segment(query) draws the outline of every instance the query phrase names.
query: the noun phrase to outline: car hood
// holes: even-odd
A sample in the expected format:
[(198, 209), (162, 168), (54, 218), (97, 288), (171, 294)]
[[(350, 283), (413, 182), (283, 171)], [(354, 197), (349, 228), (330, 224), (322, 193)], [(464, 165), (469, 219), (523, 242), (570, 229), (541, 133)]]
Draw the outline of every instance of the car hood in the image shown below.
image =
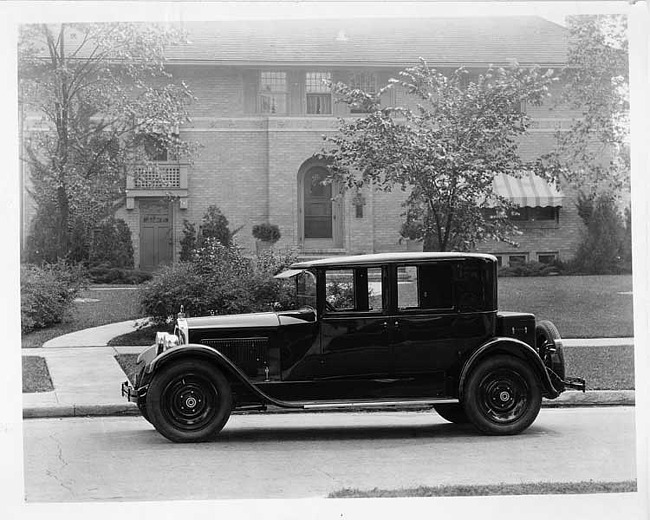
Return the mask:
[(257, 328), (261, 327), (266, 328), (279, 326), (280, 322), (278, 315), (274, 312), (260, 312), (256, 313), (229, 315), (209, 316), (201, 317), (187, 318), (187, 324), (189, 329), (211, 328), (211, 329), (220, 328)]

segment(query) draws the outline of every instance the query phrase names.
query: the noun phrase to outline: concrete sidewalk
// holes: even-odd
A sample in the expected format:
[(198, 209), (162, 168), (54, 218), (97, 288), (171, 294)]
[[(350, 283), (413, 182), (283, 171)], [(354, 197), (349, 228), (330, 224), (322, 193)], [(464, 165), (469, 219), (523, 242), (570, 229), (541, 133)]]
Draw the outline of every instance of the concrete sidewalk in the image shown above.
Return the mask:
[[(48, 342), (40, 349), (22, 349), (23, 356), (38, 356), (46, 359), (54, 387), (54, 391), (23, 394), (23, 418), (48, 417), (63, 417), (97, 415), (139, 414), (137, 406), (125, 400), (120, 393), (120, 384), (127, 378), (115, 358), (116, 354), (138, 353), (147, 347), (111, 347), (106, 344), (114, 337), (134, 331), (136, 322), (132, 320), (77, 332), (56, 338)], [(555, 400), (543, 402), (544, 406), (575, 406), (634, 405), (634, 390), (622, 391), (589, 391), (585, 392), (567, 391)], [(634, 338), (600, 338), (596, 339), (563, 339), (566, 348), (593, 346), (626, 346), (634, 344)]]
[(149, 318), (142, 318), (142, 319), (119, 322), (74, 332), (57, 337), (44, 343), (42, 347), (47, 348), (90, 347), (99, 346), (106, 346), (111, 339), (134, 331), (149, 323)]

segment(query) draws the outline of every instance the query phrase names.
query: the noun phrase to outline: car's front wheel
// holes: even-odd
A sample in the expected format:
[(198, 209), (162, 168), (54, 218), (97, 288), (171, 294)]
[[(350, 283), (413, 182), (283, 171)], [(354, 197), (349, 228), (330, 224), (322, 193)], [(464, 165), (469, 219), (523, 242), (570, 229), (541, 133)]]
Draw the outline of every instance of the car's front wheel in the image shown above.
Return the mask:
[(529, 366), (518, 358), (506, 355), (488, 357), (471, 371), (464, 392), (464, 408), (469, 419), (478, 430), (489, 435), (511, 435), (519, 433), (529, 427), (537, 417), (541, 407), (541, 390), (537, 377)]
[(152, 423), (163, 436), (175, 442), (201, 442), (213, 439), (225, 425), (230, 416), (232, 408), (232, 395), (228, 381), (219, 369), (209, 364), (195, 360), (185, 360), (164, 367), (154, 376), (147, 393), (147, 412)]

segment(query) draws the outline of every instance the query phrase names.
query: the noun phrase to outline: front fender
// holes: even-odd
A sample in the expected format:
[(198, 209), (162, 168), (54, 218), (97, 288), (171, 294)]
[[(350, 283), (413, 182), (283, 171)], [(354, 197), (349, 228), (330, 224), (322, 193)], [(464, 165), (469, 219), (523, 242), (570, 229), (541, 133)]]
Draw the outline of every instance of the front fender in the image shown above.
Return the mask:
[(479, 347), (469, 358), (465, 363), (462, 369), (459, 381), (459, 399), (462, 403), (463, 398), (465, 383), (472, 369), (476, 366), (484, 359), (489, 356), (497, 354), (509, 354), (520, 358), (528, 362), (542, 384), (544, 397), (552, 399), (558, 397), (561, 392), (555, 388), (547, 370), (538, 354), (531, 346), (524, 342), (513, 338), (502, 337), (498, 337), (490, 340)]
[(277, 400), (263, 392), (249, 380), (245, 374), (225, 356), (219, 351), (207, 346), (199, 344), (186, 344), (181, 346), (169, 349), (157, 356), (144, 368), (149, 380), (154, 375), (156, 371), (171, 361), (189, 357), (202, 359), (213, 363), (224, 372), (224, 375), (235, 379), (239, 382), (248, 390), (260, 398), (263, 402), (284, 407), (300, 407), (286, 402)]

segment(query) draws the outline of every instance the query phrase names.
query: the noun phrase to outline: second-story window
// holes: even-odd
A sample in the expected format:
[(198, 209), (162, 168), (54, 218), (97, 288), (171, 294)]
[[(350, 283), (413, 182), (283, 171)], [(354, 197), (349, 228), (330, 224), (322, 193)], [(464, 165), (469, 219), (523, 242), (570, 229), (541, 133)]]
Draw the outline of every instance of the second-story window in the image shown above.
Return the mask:
[(319, 115), (328, 114), (332, 114), (331, 76), (330, 72), (306, 72), (306, 113)]
[(265, 114), (286, 114), (287, 100), (287, 81), (285, 72), (260, 71), (260, 75), (258, 99), (258, 112)]
[[(377, 93), (378, 89), (378, 85), (377, 74), (370, 72), (358, 72), (351, 74), (349, 82), (350, 87), (361, 90), (366, 93), (373, 95)], [(351, 107), (351, 113), (368, 113), (368, 108), (360, 105)]]

